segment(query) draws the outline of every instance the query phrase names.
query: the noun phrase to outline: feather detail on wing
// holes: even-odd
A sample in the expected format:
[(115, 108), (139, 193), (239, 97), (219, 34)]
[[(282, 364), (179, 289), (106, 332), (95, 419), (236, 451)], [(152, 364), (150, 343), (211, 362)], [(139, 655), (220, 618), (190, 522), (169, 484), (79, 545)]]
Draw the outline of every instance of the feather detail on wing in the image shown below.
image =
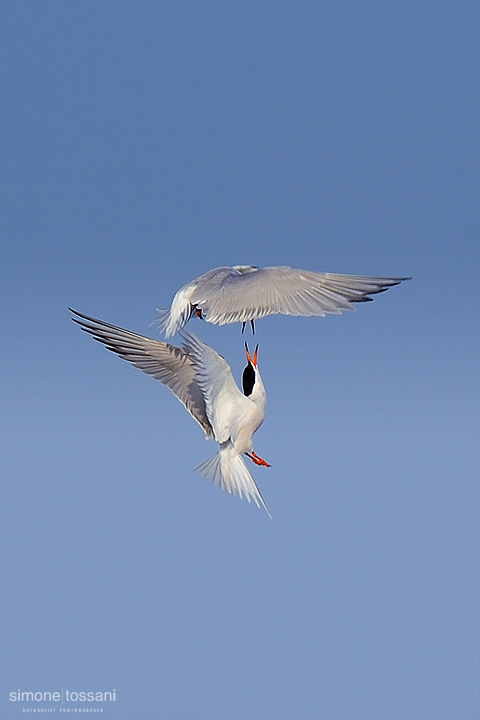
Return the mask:
[(313, 272), (294, 269), (289, 267), (276, 267), (256, 268), (248, 266), (235, 268), (219, 268), (198, 279), (196, 288), (191, 295), (191, 302), (199, 308), (207, 321), (220, 325), (257, 319), (273, 314), (304, 316), (324, 316), (328, 313), (339, 314), (345, 310), (354, 310), (354, 303), (370, 301), (371, 295), (383, 292), (407, 278), (389, 278)]
[(167, 386), (204, 430), (207, 440), (214, 437), (213, 430), (207, 415), (206, 407), (202, 392), (198, 384), (193, 360), (190, 356), (189, 351), (163, 342), (151, 339), (71, 310), (75, 316), (73, 320), (86, 332), (92, 335), (94, 339), (103, 344), (122, 358)]
[(194, 363), (197, 383), (202, 392), (206, 407), (206, 413), (214, 432), (215, 438), (219, 443), (225, 442), (230, 438), (231, 428), (231, 418), (232, 408), (237, 408), (247, 400), (236, 384), (229, 366), (225, 359), (212, 348), (204, 343), (196, 335), (183, 331), (182, 336), (184, 347)]

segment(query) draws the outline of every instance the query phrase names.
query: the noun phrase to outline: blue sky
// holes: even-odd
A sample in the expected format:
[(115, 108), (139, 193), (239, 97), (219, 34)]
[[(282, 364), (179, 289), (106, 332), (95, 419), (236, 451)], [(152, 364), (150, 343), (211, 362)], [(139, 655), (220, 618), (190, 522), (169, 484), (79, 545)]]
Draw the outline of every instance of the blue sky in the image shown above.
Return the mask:
[[(116, 691), (116, 702), (102, 703), (104, 719), (145, 720), (472, 720), (479, 715), (479, 335), (479, 168), (479, 5), (475, 2), (88, 2), (2, 2), (3, 130), (2, 353), (3, 357), (2, 644), (1, 718), (25, 717), (22, 703), (9, 700), (10, 691)], [(349, 313), (323, 319), (272, 317), (258, 323), (259, 363), (268, 394), (267, 420), (255, 436), (255, 450), (273, 466), (252, 470), (273, 516), (215, 489), (192, 472), (215, 449), (168, 390), (105, 351), (70, 322), (67, 306), (155, 338), (155, 308), (165, 306), (183, 283), (216, 266), (245, 263), (375, 275), (412, 275), (413, 279)], [(213, 327), (195, 320), (194, 330), (228, 359), (239, 382), (244, 363), (240, 326)]]

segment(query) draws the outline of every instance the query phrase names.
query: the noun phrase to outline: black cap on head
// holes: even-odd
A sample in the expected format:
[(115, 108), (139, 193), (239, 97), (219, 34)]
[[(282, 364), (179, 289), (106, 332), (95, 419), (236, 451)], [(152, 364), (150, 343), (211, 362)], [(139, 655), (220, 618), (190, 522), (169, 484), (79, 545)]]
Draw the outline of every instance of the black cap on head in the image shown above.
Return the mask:
[(243, 372), (242, 378), (243, 390), (245, 396), (250, 396), (253, 390), (256, 378), (256, 373), (254, 367), (249, 361)]

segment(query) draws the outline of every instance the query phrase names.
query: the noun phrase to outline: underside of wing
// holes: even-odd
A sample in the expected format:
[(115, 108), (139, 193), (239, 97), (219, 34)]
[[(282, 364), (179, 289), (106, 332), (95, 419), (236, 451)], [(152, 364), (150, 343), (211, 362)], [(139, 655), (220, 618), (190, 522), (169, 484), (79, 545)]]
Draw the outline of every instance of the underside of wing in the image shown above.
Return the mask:
[(383, 292), (406, 279), (362, 276), (328, 273), (319, 273), (294, 269), (289, 267), (268, 267), (257, 269), (253, 268), (247, 272), (231, 272), (222, 279), (222, 283), (208, 288), (199, 288), (196, 300), (206, 320), (212, 323), (220, 325), (257, 319), (273, 314), (279, 314), (299, 316), (324, 316), (328, 314), (339, 314), (346, 310), (353, 310), (355, 303), (371, 301), (371, 295)]
[(207, 416), (214, 431), (216, 440), (220, 443), (225, 442), (229, 439), (231, 430), (231, 422), (232, 414), (246, 399), (239, 389), (233, 377), (230, 367), (224, 358), (212, 348), (204, 343), (197, 337), (191, 333), (182, 332), (184, 347), (194, 363), (197, 381), (205, 400)]
[(71, 310), (75, 316), (73, 320), (86, 332), (92, 335), (94, 339), (103, 344), (110, 350), (133, 365), (169, 387), (169, 388), (204, 430), (207, 438), (213, 438), (213, 430), (207, 416), (206, 407), (201, 388), (199, 387), (193, 362), (188, 353), (184, 349), (159, 341), (150, 339), (121, 328)]

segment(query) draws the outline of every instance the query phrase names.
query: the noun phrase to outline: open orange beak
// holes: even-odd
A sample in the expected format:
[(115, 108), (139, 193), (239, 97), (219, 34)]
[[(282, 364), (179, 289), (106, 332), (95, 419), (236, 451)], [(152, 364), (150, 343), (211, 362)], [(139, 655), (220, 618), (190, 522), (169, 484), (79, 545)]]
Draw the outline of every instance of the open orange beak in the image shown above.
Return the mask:
[(246, 353), (247, 359), (248, 362), (252, 363), (255, 368), (257, 367), (257, 363), (258, 345), (256, 347), (254, 352), (253, 361), (252, 359), (248, 349), (247, 343), (245, 342)]

